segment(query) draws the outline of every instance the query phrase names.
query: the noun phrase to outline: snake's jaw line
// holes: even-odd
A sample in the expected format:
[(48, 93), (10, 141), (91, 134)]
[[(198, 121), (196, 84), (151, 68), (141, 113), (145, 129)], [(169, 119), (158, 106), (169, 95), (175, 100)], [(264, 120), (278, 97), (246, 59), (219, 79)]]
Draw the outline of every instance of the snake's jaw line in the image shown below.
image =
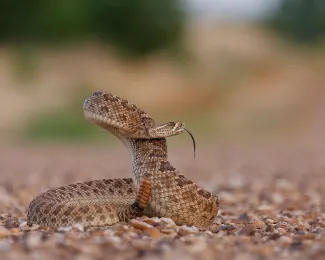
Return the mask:
[(218, 211), (218, 197), (200, 187), (176, 170), (169, 162), (167, 156), (167, 143), (165, 138), (183, 133), (187, 130), (193, 140), (194, 152), (196, 147), (193, 135), (185, 128), (185, 124), (181, 122), (171, 122), (160, 125), (156, 125), (155, 121), (146, 113), (129, 102), (109, 93), (101, 91), (96, 91), (83, 102), (84, 117), (91, 122), (105, 129), (119, 138), (126, 146), (132, 158), (132, 178), (122, 179), (111, 179), (97, 180), (74, 184), (52, 189), (36, 197), (29, 205), (27, 220), (28, 224), (35, 224), (52, 227), (69, 226), (79, 223), (86, 227), (91, 226), (107, 226), (142, 215), (172, 218), (179, 225), (193, 225), (204, 228), (208, 227), (213, 221)]

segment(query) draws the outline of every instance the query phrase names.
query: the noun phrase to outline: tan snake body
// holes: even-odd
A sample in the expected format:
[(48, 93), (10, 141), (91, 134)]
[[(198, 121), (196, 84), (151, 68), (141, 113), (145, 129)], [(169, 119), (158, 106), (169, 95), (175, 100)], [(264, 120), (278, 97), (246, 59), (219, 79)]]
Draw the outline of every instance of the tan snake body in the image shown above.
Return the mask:
[(120, 139), (129, 150), (132, 160), (132, 178), (122, 179), (109, 179), (89, 181), (84, 183), (71, 184), (66, 186), (52, 189), (36, 197), (30, 204), (28, 211), (28, 224), (35, 224), (53, 227), (73, 225), (79, 223), (86, 227), (91, 226), (102, 226), (111, 225), (121, 221), (125, 221), (143, 214), (148, 216), (167, 217), (173, 219), (177, 225), (194, 225), (202, 228), (207, 227), (212, 223), (218, 212), (218, 197), (200, 187), (180, 173), (169, 163), (167, 156), (167, 146), (165, 138), (182, 133), (184, 129), (184, 124), (179, 122), (171, 122), (157, 126), (153, 119), (134, 105), (114, 95), (97, 90), (93, 95), (85, 100), (83, 107), (86, 119), (104, 128)]

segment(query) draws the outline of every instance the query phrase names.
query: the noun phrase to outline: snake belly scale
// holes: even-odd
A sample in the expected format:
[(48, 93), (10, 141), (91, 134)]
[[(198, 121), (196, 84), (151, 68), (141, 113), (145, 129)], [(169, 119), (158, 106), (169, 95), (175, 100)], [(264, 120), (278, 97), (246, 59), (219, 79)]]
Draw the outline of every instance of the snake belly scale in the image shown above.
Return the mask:
[(129, 102), (109, 93), (96, 91), (83, 103), (83, 108), (86, 119), (107, 130), (121, 140), (127, 148), (131, 156), (132, 162), (132, 178), (95, 180), (82, 183), (78, 183), (52, 189), (34, 198), (29, 206), (27, 219), (29, 225), (35, 224), (52, 227), (67, 226), (79, 223), (86, 227), (91, 226), (105, 226), (128, 220), (137, 216), (145, 215), (151, 217), (168, 217), (172, 219), (179, 225), (194, 225), (198, 227), (205, 228), (212, 224), (218, 212), (218, 197), (200, 187), (175, 169), (168, 160), (166, 138), (181, 133), (185, 130), (183, 122), (171, 122), (159, 125), (146, 113)]

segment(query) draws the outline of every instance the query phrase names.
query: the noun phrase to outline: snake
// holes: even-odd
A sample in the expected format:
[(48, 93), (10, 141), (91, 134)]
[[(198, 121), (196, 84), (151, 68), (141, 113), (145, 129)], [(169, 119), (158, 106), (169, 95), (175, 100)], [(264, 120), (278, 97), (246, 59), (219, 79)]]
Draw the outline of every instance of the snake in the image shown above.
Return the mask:
[(86, 119), (117, 137), (126, 147), (130, 154), (132, 167), (132, 178), (103, 179), (77, 183), (51, 189), (35, 197), (29, 205), (27, 215), (27, 225), (37, 225), (55, 228), (80, 224), (85, 227), (100, 226), (109, 226), (121, 222), (125, 222), (144, 215), (148, 217), (164, 217), (172, 219), (178, 225), (195, 226), (201, 228), (207, 228), (212, 224), (218, 212), (219, 206), (218, 197), (195, 183), (177, 170), (168, 160), (167, 143), (166, 138), (180, 134), (187, 130), (183, 122), (170, 122), (162, 124), (158, 124), (144, 111), (128, 101), (109, 93), (102, 91), (95, 91), (92, 95), (85, 99), (83, 106), (83, 111)]

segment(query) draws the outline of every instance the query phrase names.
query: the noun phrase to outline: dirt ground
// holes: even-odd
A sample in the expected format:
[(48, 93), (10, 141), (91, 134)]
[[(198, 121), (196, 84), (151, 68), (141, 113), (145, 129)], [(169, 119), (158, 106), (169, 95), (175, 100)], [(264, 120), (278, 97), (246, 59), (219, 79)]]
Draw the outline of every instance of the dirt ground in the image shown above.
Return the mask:
[(0, 259), (165, 259), (272, 259), (323, 259), (325, 251), (325, 204), (323, 199), (325, 194), (325, 149), (312, 146), (294, 147), (290, 145), (256, 146), (244, 147), (216, 144), (200, 146), (196, 160), (192, 159), (188, 147), (182, 146), (172, 150), (170, 156), (173, 165), (198, 184), (217, 194), (220, 199), (220, 209), (214, 225), (206, 230), (200, 230), (194, 227), (177, 226), (169, 219), (148, 218), (144, 217), (110, 227), (84, 229), (80, 224), (70, 228), (46, 229), (36, 226), (30, 227), (26, 226), (26, 210), (32, 198), (50, 188), (71, 183), (104, 178), (130, 177), (130, 163), (127, 152), (120, 144), (104, 147), (67, 147), (57, 146), (29, 147), (0, 147)]

